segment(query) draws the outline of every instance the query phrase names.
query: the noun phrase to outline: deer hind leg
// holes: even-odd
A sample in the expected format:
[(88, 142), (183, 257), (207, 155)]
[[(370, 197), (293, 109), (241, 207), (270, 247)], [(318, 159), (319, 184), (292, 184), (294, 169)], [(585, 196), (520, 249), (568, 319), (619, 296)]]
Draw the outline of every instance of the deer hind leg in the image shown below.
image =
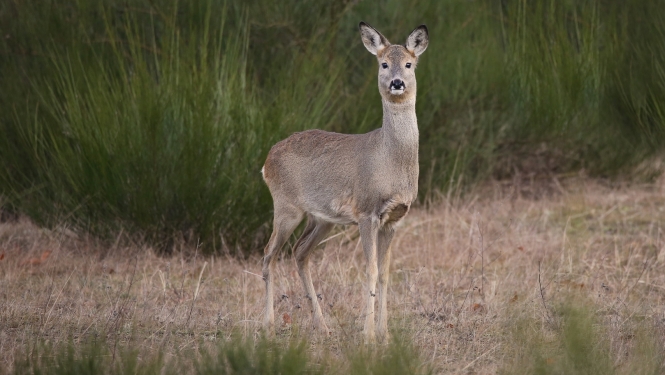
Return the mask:
[(371, 343), (375, 341), (375, 318), (374, 313), (376, 292), (376, 285), (378, 272), (377, 251), (377, 239), (379, 227), (379, 218), (369, 217), (359, 221), (359, 229), (362, 243), (367, 263), (367, 281), (368, 285), (366, 293), (367, 303), (366, 305), (364, 330), (366, 341)]
[(266, 302), (263, 326), (265, 330), (274, 333), (274, 303), (273, 299), (274, 293), (273, 283), (271, 274), (274, 268), (274, 260), (281, 250), (284, 244), (295, 229), (302, 220), (303, 213), (296, 208), (275, 206), (273, 229), (270, 239), (264, 251), (263, 268), (263, 278), (266, 284)]
[(389, 278), (389, 273), (391, 254), (391, 250), (390, 246), (394, 233), (394, 228), (387, 226), (380, 229), (378, 233), (378, 243), (377, 247), (378, 251), (378, 310), (377, 335), (379, 339), (385, 342), (389, 341), (389, 336), (387, 326), (387, 290)]
[(295, 248), (295, 255), (299, 274), (301, 279), (312, 309), (314, 326), (327, 334), (329, 331), (325, 323), (316, 292), (314, 288), (309, 267), (309, 258), (312, 251), (329, 232), (334, 224), (320, 221), (309, 215), (306, 227), (303, 233), (297, 242)]

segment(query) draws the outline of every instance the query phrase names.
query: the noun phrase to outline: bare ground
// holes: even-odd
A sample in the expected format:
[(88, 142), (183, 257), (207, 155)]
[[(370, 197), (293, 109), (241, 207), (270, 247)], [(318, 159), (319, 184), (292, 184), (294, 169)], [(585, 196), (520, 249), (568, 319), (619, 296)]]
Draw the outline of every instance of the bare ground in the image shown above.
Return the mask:
[[(612, 186), (603, 181), (581, 178), (528, 184), (492, 183), (462, 197), (447, 195), (429, 209), (415, 208), (406, 218), (393, 241), (389, 310), (391, 329), (397, 340), (409, 337), (424, 362), (440, 373), (495, 373), (516, 368), (520, 350), (531, 342), (512, 329), (522, 321), (529, 321), (542, 341), (554, 340), (560, 308), (569, 300), (583, 301), (597, 318), (616, 370), (629, 365), (638, 326), (647, 326), (656, 338), (665, 335), (665, 184)], [(156, 255), (150, 248), (133, 245), (121, 236), (111, 247), (64, 229), (44, 230), (23, 219), (0, 224), (0, 364), (7, 369), (38, 340), (53, 342), (80, 342), (92, 337), (102, 337), (115, 345), (137, 345), (142, 353), (164, 352), (168, 357), (240, 332), (250, 336), (259, 335), (265, 286), (260, 276), (261, 255), (245, 260), (225, 256), (203, 257), (191, 248), (167, 257)], [(277, 265), (275, 296), (278, 336), (308, 338), (311, 352), (338, 355), (351, 343), (362, 344), (364, 262), (356, 227), (338, 228), (313, 257), (312, 273), (332, 335), (328, 337), (310, 331), (310, 311), (292, 257), (285, 255)], [(658, 340), (656, 358), (663, 359), (663, 342)], [(295, 236), (287, 243), (286, 255), (295, 241)]]

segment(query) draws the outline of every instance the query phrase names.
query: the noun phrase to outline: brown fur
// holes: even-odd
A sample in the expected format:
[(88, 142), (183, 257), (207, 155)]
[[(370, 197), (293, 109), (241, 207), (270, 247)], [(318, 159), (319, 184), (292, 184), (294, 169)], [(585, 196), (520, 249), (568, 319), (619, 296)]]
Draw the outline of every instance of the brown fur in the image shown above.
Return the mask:
[[(266, 305), (264, 327), (272, 331), (274, 324), (273, 288), (270, 275), (273, 261), (287, 239), (303, 218), (307, 218), (306, 228), (296, 244), (294, 250), (301, 279), (311, 302), (315, 326), (328, 332), (309, 272), (309, 256), (312, 250), (326, 235), (335, 224), (358, 224), (367, 263), (368, 285), (365, 330), (368, 340), (374, 340), (374, 296), (379, 296), (378, 333), (381, 337), (387, 337), (387, 318), (386, 301), (390, 248), (394, 227), (407, 213), (412, 202), (416, 199), (418, 186), (418, 131), (415, 110), (416, 86), (415, 70), (418, 57), (427, 47), (427, 29), (422, 26), (413, 31), (407, 40), (407, 46), (391, 45), (385, 37), (368, 25), (361, 23), (360, 28), (362, 40), (368, 50), (377, 56), (379, 66), (378, 83), (382, 98), (384, 115), (382, 127), (366, 134), (351, 135), (312, 130), (296, 133), (272, 146), (263, 168), (263, 175), (273, 197), (274, 207), (273, 233), (265, 250), (263, 276), (266, 282)], [(398, 79), (404, 83), (403, 89), (398, 83), (391, 85)], [(377, 276), (379, 284), (378, 294), (376, 288)]]

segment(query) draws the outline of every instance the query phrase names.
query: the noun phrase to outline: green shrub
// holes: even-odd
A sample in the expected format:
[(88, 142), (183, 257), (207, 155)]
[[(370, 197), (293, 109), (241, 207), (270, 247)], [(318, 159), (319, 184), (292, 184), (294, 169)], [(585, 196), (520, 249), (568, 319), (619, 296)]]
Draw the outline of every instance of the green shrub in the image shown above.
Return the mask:
[[(46, 63), (52, 74), (33, 83), (36, 103), (8, 120), (11, 137), (7, 137), (2, 158), (5, 167), (2, 174), (3, 192), (12, 199), (12, 203), (42, 223), (56, 224), (64, 220), (104, 233), (113, 233), (124, 227), (135, 233), (142, 233), (157, 241), (180, 234), (208, 242), (208, 248), (220, 248), (222, 243), (250, 245), (256, 232), (270, 217), (270, 198), (260, 175), (262, 163), (271, 145), (291, 132), (309, 127), (325, 127), (325, 118), (333, 103), (329, 99), (335, 71), (323, 79), (311, 73), (306, 79), (294, 79), (295, 73), (285, 71), (272, 96), (260, 94), (253, 84), (248, 71), (248, 28), (246, 20), (234, 29), (225, 26), (226, 8), (214, 13), (209, 1), (208, 8), (199, 14), (196, 6), (176, 8), (173, 15), (145, 17), (131, 12), (116, 15), (113, 8), (100, 8), (97, 17), (106, 24), (103, 47), (85, 44), (70, 48), (49, 47)], [(321, 67), (295, 60), (291, 67), (301, 72)]]
[(355, 134), (368, 131), (381, 125), (382, 111), (376, 85), (376, 62), (360, 43), (356, 26), (361, 19), (374, 25), (394, 43), (403, 43), (408, 32), (422, 22), (429, 26), (431, 42), (418, 67), (419, 95), (417, 108), (421, 138), (421, 199), (491, 177), (506, 178), (515, 173), (537, 175), (584, 170), (595, 175), (614, 176), (662, 152), (665, 138), (665, 10), (658, 1), (632, 0), (618, 4), (596, 0), (565, 2), (418, 0), (406, 3), (392, 0), (351, 2), (281, 1), (220, 2), (163, 0), (48, 2), (30, 0), (0, 4), (0, 85), (0, 191), (11, 210), (24, 212), (43, 224), (54, 225), (63, 222), (102, 234), (116, 234), (122, 227), (132, 234), (166, 246), (179, 236), (217, 250), (237, 245), (245, 251), (264, 246), (272, 203), (258, 172), (271, 145), (293, 132), (314, 127)]

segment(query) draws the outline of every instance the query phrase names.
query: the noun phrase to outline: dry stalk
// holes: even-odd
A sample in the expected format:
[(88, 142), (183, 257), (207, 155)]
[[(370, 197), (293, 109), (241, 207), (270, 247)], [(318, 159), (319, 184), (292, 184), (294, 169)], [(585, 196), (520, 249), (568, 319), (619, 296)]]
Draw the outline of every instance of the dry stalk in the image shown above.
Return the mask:
[[(422, 209), (414, 209), (406, 219), (393, 248), (393, 277), (388, 305), (392, 318), (389, 323), (393, 328), (397, 322), (411, 337), (418, 353), (432, 365), (435, 373), (501, 372), (513, 358), (510, 329), (522, 320), (553, 322), (557, 317), (550, 311), (561, 295), (574, 294), (604, 313), (598, 315), (598, 324), (607, 333), (610, 349), (620, 369), (636, 343), (631, 335), (637, 322), (648, 322), (662, 338), (660, 318), (665, 307), (665, 250), (659, 237), (665, 220), (665, 198), (660, 190), (637, 186), (615, 189), (588, 180), (578, 184), (561, 181), (565, 194), (526, 199), (509, 190), (511, 186), (492, 185), (492, 193), (476, 192), (465, 197), (450, 195), (448, 201)], [(242, 331), (248, 336), (263, 313), (263, 292), (259, 255), (243, 260), (227, 256), (218, 258), (200, 256), (192, 245), (187, 262), (181, 253), (165, 257), (155, 255), (136, 244), (125, 246), (99, 244), (87, 236), (52, 236), (27, 221), (0, 223), (0, 312), (0, 347), (3, 351), (0, 367), (11, 373), (14, 359), (23, 357), (33, 339), (66, 342), (73, 337), (74, 345), (82, 345), (96, 333), (115, 352), (121, 344), (139, 348), (141, 357), (162, 353), (172, 358), (206, 340), (222, 340)], [(329, 353), (341, 359), (344, 350), (361, 337), (363, 298), (358, 291), (363, 279), (364, 262), (354, 226), (335, 234), (311, 257), (318, 273), (315, 288), (327, 297), (323, 315), (334, 334), (325, 340), (312, 340), (309, 350), (320, 358)], [(296, 339), (311, 339), (311, 332), (297, 329), (311, 325), (309, 310), (298, 308), (302, 286), (290, 258), (278, 261), (276, 276), (277, 293), (290, 296), (275, 306), (277, 318), (287, 312), (294, 323), (288, 335)], [(22, 260), (58, 248), (57, 255), (38, 265), (21, 265)], [(132, 335), (124, 335), (124, 322), (131, 318)], [(555, 335), (547, 323), (538, 334)], [(474, 298), (483, 297), (482, 308), (474, 309)], [(526, 281), (538, 279), (538, 294)], [(544, 271), (559, 270), (543, 283)], [(170, 273), (177, 262), (181, 263), (182, 272)], [(479, 297), (472, 294), (480, 276)], [(191, 279), (194, 285), (184, 288)]]

